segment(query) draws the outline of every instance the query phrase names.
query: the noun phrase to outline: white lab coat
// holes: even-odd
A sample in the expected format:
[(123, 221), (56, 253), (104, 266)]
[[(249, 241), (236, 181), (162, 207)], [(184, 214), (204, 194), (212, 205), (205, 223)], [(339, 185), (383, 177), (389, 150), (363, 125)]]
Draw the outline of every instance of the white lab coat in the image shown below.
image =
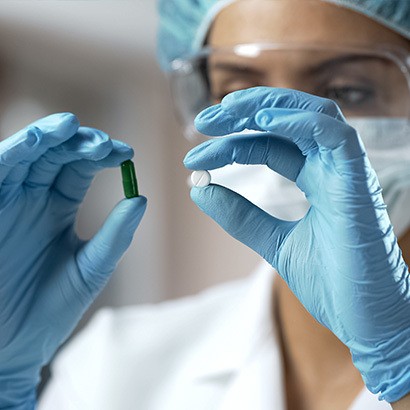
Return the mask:
[[(64, 348), (52, 367), (52, 379), (40, 401), (39, 410), (240, 410), (285, 410), (285, 402), (281, 360), (276, 332), (272, 319), (272, 284), (275, 274), (271, 267), (264, 263), (254, 274), (246, 278), (212, 288), (195, 296), (148, 306), (101, 310), (87, 327)], [(392, 409), (388, 403), (378, 401), (377, 397), (364, 388), (349, 410), (371, 410)]]

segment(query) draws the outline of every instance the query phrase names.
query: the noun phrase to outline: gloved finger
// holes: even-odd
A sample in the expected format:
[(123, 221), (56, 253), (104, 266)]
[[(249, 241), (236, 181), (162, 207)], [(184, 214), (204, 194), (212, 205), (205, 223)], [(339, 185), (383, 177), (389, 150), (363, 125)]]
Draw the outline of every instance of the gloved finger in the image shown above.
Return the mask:
[(305, 162), (305, 158), (298, 147), (287, 138), (277, 136), (273, 134), (267, 133), (253, 135), (249, 134), (243, 135), (229, 136), (224, 138), (214, 139), (205, 142), (191, 150), (186, 156), (184, 160), (184, 164), (188, 169), (197, 170), (210, 170), (222, 167), (228, 164), (236, 163), (243, 164), (265, 164), (270, 168), (290, 180), (295, 181), (299, 173)]
[(235, 91), (224, 97), (221, 103), (223, 109), (236, 117), (249, 117), (253, 116), (260, 110), (264, 108), (272, 108), (301, 109), (307, 111), (322, 113), (338, 120), (344, 120), (342, 112), (334, 101), (297, 90), (285, 88), (259, 87), (254, 87), (248, 89)]
[(84, 280), (91, 294), (94, 295), (102, 289), (122, 256), (131, 243), (134, 234), (142, 218), (146, 208), (147, 199), (141, 195), (140, 197), (122, 200), (113, 210), (108, 217), (101, 228), (94, 237), (83, 246), (77, 256), (77, 264)]
[(50, 149), (28, 168), (22, 166), (11, 172), (4, 182), (9, 185), (14, 184), (18, 185), (25, 181), (26, 186), (34, 188), (48, 189), (54, 181), (57, 175), (65, 164), (84, 159), (93, 161), (97, 161), (108, 156), (113, 147), (113, 143), (107, 134), (99, 130), (86, 127), (80, 127), (77, 133), (71, 138), (58, 146)]
[(191, 198), (201, 210), (213, 219), (229, 234), (255, 251), (265, 259), (271, 263), (275, 254), (280, 247), (287, 235), (298, 222), (283, 221), (272, 216), (262, 210), (240, 195), (229, 189), (212, 183), (211, 185), (201, 188), (193, 187), (191, 190)]
[(11, 170), (20, 164), (26, 166), (27, 164), (37, 160), (40, 156), (50, 148), (58, 145), (70, 138), (76, 133), (79, 127), (79, 122), (76, 116), (70, 113), (61, 113), (51, 115), (34, 122), (22, 130), (10, 137), (0, 142), (0, 186)]
[[(264, 130), (274, 132), (279, 135), (286, 136), (298, 146), (304, 155), (316, 152), (318, 148), (322, 152), (327, 151), (331, 156), (337, 169), (342, 171), (344, 167), (353, 165), (349, 161), (363, 158), (365, 154), (364, 147), (356, 131), (346, 123), (343, 123), (321, 113), (310, 113), (299, 110), (285, 109), (264, 109), (255, 114), (255, 120), (259, 127)], [(328, 159), (328, 155), (324, 158)]]
[(98, 161), (86, 160), (82, 160), (73, 162), (64, 166), (53, 184), (52, 189), (55, 192), (74, 202), (81, 203), (93, 179), (97, 172), (105, 168), (117, 167), (121, 165), (121, 163), (133, 157), (133, 149), (123, 142), (112, 140), (113, 148), (108, 156)]
[(220, 136), (246, 129), (259, 129), (254, 118), (257, 112), (265, 108), (298, 109), (311, 112), (322, 113), (342, 122), (345, 122), (343, 115), (336, 103), (329, 99), (316, 96), (296, 90), (288, 89), (265, 87), (256, 87), (233, 92), (224, 97), (220, 104), (209, 107), (201, 112), (195, 119), (195, 126), (202, 134), (213, 136)]
[(39, 160), (32, 165), (25, 182), (27, 186), (39, 188), (48, 188), (54, 181), (57, 175), (65, 164), (84, 159), (92, 161), (97, 161), (108, 156), (113, 147), (113, 143), (108, 135), (102, 131), (92, 128), (84, 127), (80, 127), (77, 133), (67, 141), (60, 145), (47, 151)]

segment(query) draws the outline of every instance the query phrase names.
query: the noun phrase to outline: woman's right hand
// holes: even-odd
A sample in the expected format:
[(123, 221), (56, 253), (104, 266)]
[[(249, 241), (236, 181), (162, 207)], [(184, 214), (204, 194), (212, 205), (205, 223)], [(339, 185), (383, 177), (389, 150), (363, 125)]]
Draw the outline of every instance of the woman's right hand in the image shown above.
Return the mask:
[(117, 166), (134, 155), (131, 147), (119, 141), (112, 140), (104, 133), (96, 129), (81, 127), (74, 114), (64, 113), (51, 115), (35, 122), (13, 136), (0, 142), (0, 408), (21, 409), (34, 408), (35, 388), (39, 380), (39, 374), (42, 366), (48, 363), (57, 349), (71, 333), (85, 311), (107, 282), (117, 263), (130, 244), (134, 233), (144, 213), (146, 206), (146, 198), (141, 197), (123, 200), (115, 207), (98, 233), (89, 241), (79, 240), (74, 228), (77, 211), (96, 172), (104, 168)]

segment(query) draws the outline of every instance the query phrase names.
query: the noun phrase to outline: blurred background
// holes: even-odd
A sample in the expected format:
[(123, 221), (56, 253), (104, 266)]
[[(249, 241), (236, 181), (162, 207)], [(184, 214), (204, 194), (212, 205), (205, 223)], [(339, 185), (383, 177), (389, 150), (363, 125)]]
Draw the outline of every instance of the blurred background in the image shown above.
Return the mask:
[[(229, 237), (226, 233), (197, 209), (190, 199), (187, 181), (189, 174), (182, 165), (182, 158), (193, 145), (185, 140), (174, 117), (167, 80), (156, 64), (156, 2), (152, 0), (114, 1), (4, 1), (0, 1), (0, 41), (1, 87), (0, 138), (4, 139), (35, 119), (53, 112), (70, 111), (78, 116), (82, 124), (102, 129), (113, 137), (130, 143), (135, 148), (135, 163), (141, 192), (149, 198), (147, 213), (130, 248), (107, 287), (94, 304), (79, 326), (84, 325), (94, 311), (102, 306), (117, 306), (146, 303), (153, 303), (194, 293), (214, 284), (249, 274), (258, 263), (259, 257), (243, 245)], [(87, 196), (78, 218), (78, 231), (83, 238), (92, 237), (114, 204), (123, 197), (119, 168), (105, 171), (98, 175)]]

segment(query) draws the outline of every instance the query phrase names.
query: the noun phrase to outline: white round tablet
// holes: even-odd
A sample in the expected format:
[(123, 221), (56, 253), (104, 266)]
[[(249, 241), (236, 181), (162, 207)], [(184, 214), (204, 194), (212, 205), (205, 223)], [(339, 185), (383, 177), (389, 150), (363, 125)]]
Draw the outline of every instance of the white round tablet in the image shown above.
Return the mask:
[(193, 186), (200, 187), (205, 187), (209, 185), (211, 181), (211, 176), (209, 172), (205, 170), (202, 170), (198, 171), (194, 171), (191, 175), (191, 179)]

